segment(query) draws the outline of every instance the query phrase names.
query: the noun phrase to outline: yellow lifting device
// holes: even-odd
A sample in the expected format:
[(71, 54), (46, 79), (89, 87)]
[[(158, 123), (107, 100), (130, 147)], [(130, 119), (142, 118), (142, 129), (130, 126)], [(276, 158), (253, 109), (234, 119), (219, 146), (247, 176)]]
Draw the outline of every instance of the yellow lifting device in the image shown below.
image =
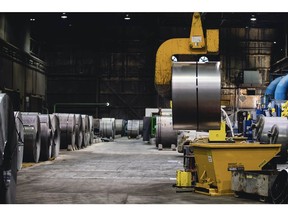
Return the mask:
[(202, 27), (201, 17), (200, 13), (197, 12), (193, 14), (192, 19), (191, 29), (189, 38), (176, 38), (170, 39), (161, 44), (161, 45), (158, 49), (156, 56), (155, 75), (155, 80), (154, 80), (157, 90), (160, 95), (165, 96), (169, 95), (170, 90), (171, 86), (170, 85), (172, 77), (171, 74), (172, 61), (171, 59), (173, 55), (183, 55), (188, 54), (193, 55), (218, 54), (219, 50), (219, 29), (206, 29), (206, 37), (205, 39)]

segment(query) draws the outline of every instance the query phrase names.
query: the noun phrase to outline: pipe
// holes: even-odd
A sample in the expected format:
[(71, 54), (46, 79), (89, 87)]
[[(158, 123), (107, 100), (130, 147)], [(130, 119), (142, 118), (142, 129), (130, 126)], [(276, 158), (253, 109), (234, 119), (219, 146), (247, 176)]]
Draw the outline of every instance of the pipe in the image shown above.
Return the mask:
[(284, 76), (278, 84), (275, 91), (274, 98), (276, 100), (286, 100), (287, 98), (286, 93), (287, 95), (288, 85), (288, 75)]
[(54, 106), (54, 113), (56, 113), (56, 110), (57, 106), (76, 106), (74, 105), (79, 106), (107, 106), (111, 105), (107, 102), (105, 103), (55, 103)]
[(281, 77), (279, 77), (273, 80), (267, 87), (264, 95), (270, 95), (274, 96), (274, 93), (276, 88), (278, 84), (281, 80), (283, 77), (282, 75)]

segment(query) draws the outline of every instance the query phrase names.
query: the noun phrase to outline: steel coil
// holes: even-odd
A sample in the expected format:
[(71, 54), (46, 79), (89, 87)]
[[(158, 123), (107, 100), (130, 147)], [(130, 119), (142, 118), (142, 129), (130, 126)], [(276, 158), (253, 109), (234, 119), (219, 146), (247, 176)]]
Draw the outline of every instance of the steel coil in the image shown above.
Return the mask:
[(60, 125), (59, 117), (57, 115), (51, 114), (48, 116), (50, 117), (51, 125), (52, 136), (51, 141), (52, 146), (51, 157), (53, 158), (57, 158), (59, 154), (60, 148), (60, 140), (61, 136)]
[(16, 129), (16, 134), (18, 146), (17, 165), (17, 169), (18, 171), (21, 170), (23, 161), (24, 147), (24, 128), (22, 119), (22, 115), (21, 112), (17, 111), (18, 112), (14, 112), (15, 121)]
[(139, 134), (142, 135), (143, 135), (143, 123), (144, 125), (143, 120), (139, 120)]
[(72, 150), (76, 148), (75, 145), (75, 125), (76, 121), (75, 114), (69, 114), (57, 113), (59, 114), (55, 114), (59, 117), (60, 124), (61, 138), (60, 145), (60, 149), (66, 149), (70, 150), (70, 147)]
[(120, 135), (123, 136), (124, 134), (124, 129), (125, 123), (124, 119), (115, 119), (115, 131), (116, 135)]
[(148, 141), (150, 140), (151, 130), (151, 117), (144, 117), (143, 120), (143, 141)]
[(38, 114), (39, 113), (22, 113), (22, 117), (24, 128), (24, 148), (23, 161), (26, 162), (33, 162), (38, 163), (39, 161), (41, 149), (41, 131), (40, 120)]
[(173, 125), (172, 116), (157, 116), (156, 119), (156, 146), (158, 147), (159, 144), (162, 144), (163, 147), (170, 147), (172, 143), (173, 144), (177, 145), (177, 131), (175, 130), (173, 130)]
[(221, 85), (220, 62), (209, 62), (205, 63), (191, 62), (174, 62), (172, 68), (172, 95), (173, 107), (172, 111), (173, 117), (173, 128), (179, 130), (203, 130), (220, 129), (221, 115), (220, 95)]
[(75, 127), (75, 144), (77, 149), (81, 149), (82, 147), (82, 142), (84, 135), (82, 124), (82, 119), (81, 114), (75, 114), (75, 120), (76, 118)]
[(83, 130), (82, 146), (83, 148), (87, 147), (89, 144), (90, 135), (89, 128), (89, 119), (88, 115), (81, 115), (82, 121), (82, 132)]
[(139, 136), (140, 132), (140, 121), (138, 120), (128, 120), (127, 125), (127, 136), (130, 138), (135, 138)]
[(94, 127), (93, 120), (93, 116), (89, 116), (89, 128), (90, 134), (89, 139), (90, 137), (89, 142), (90, 146), (93, 142), (94, 138)]
[(272, 201), (275, 204), (287, 204), (288, 202), (288, 170), (286, 169), (282, 170), (281, 170), (279, 174), (277, 176), (272, 185), (270, 190)]
[(99, 133), (102, 138), (110, 138), (114, 139), (115, 137), (115, 119), (113, 118), (103, 118), (100, 120), (100, 124)]
[(51, 123), (50, 119), (49, 114), (39, 114), (40, 123), (41, 131), (41, 142), (40, 161), (46, 161), (51, 158), (52, 150), (52, 136)]
[(0, 161), (0, 204), (9, 203), (15, 203), (17, 178), (18, 146), (16, 132), (15, 120), (13, 111), (13, 107), (8, 95), (6, 94), (0, 94), (0, 156), (1, 154)]
[[(273, 125), (276, 124), (279, 126), (280, 125), (284, 125), (288, 123), (287, 118), (285, 117), (266, 117), (263, 115), (259, 115), (257, 118), (256, 123), (252, 125), (254, 131), (254, 135), (257, 140), (261, 143), (270, 143), (270, 139), (269, 135)], [(283, 138), (282, 136), (281, 140)]]

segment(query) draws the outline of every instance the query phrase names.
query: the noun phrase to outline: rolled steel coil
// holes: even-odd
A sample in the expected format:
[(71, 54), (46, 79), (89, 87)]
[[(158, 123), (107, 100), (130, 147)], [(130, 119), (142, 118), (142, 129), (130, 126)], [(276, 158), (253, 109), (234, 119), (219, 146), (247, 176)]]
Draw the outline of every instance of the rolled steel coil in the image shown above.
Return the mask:
[(15, 203), (16, 192), (17, 176), (17, 171), (18, 157), (17, 159), (18, 151), (18, 145), (17, 141), (15, 121), (12, 103), (8, 95), (6, 94), (0, 94), (0, 156), (1, 154), (0, 161), (0, 203), (2, 204), (11, 203)]
[(46, 161), (50, 159), (52, 154), (52, 138), (51, 121), (49, 115), (50, 114), (39, 114), (40, 123), (41, 131), (41, 142), (40, 161)]
[(17, 169), (18, 171), (21, 170), (23, 161), (24, 147), (24, 128), (22, 119), (22, 115), (21, 112), (17, 111), (18, 112), (14, 112), (15, 121), (16, 129), (16, 134), (18, 146), (17, 165)]
[(128, 120), (127, 125), (127, 136), (130, 138), (137, 138), (135, 137), (139, 136), (140, 132), (140, 121), (138, 120)]
[(176, 130), (173, 130), (173, 125), (172, 116), (157, 116), (156, 119), (156, 146), (158, 147), (159, 144), (162, 144), (163, 147), (170, 147), (172, 143), (173, 144), (177, 145), (177, 137), (178, 135)]
[(82, 124), (82, 119), (81, 114), (75, 114), (75, 120), (76, 118), (75, 127), (75, 144), (77, 149), (81, 149), (82, 148), (82, 144), (84, 135)]
[(103, 118), (100, 120), (100, 124), (99, 133), (102, 138), (113, 138), (114, 140), (115, 136), (115, 119), (113, 118)]
[[(266, 143), (266, 144), (270, 143), (270, 139), (269, 135), (273, 125), (276, 124), (279, 126), (280, 125), (284, 125), (288, 123), (287, 118), (285, 117), (266, 117), (263, 115), (259, 115), (257, 118), (256, 123), (252, 125), (254, 131), (254, 135), (257, 140), (261, 143)], [(279, 140), (284, 138), (283, 137), (279, 139)]]
[(220, 129), (221, 115), (220, 93), (221, 89), (221, 83), (220, 62), (209, 62), (205, 63), (193, 62), (174, 62), (172, 68), (172, 94), (173, 108), (172, 110), (174, 129), (181, 130), (203, 130)]
[(59, 114), (55, 114), (59, 117), (60, 124), (61, 138), (60, 145), (60, 149), (70, 149), (69, 146), (70, 145), (72, 149), (75, 149), (75, 127), (76, 119), (75, 114), (57, 113)]
[(288, 158), (287, 150), (288, 138), (288, 124), (286, 123), (284, 124), (279, 122), (277, 125), (275, 123), (272, 127), (270, 131), (268, 131), (268, 136), (270, 140), (269, 144), (270, 143), (275, 144), (281, 144), (281, 148), (280, 152), (276, 158), (277, 159), (277, 163), (286, 163)]
[(274, 204), (287, 204), (288, 202), (288, 170), (286, 169), (280, 171), (273, 183), (270, 190), (271, 197)]
[(124, 129), (125, 121), (122, 119), (115, 119), (115, 133), (116, 135), (120, 135), (123, 136), (124, 134)]
[(26, 162), (33, 162), (38, 163), (39, 161), (41, 149), (41, 132), (40, 119), (37, 113), (31, 114), (33, 113), (22, 113), (22, 117), (24, 128), (24, 150), (23, 161)]
[(89, 144), (91, 145), (93, 143), (94, 137), (94, 127), (93, 120), (93, 116), (89, 116), (89, 127), (90, 135)]
[(53, 158), (57, 158), (59, 154), (60, 148), (60, 140), (61, 136), (60, 125), (59, 117), (57, 115), (51, 114), (48, 116), (50, 117), (51, 125), (52, 136), (51, 140), (52, 146), (51, 157)]
[(82, 143), (82, 147), (85, 148), (89, 145), (90, 134), (89, 129), (89, 119), (88, 115), (81, 115), (82, 121), (82, 128), (83, 134)]

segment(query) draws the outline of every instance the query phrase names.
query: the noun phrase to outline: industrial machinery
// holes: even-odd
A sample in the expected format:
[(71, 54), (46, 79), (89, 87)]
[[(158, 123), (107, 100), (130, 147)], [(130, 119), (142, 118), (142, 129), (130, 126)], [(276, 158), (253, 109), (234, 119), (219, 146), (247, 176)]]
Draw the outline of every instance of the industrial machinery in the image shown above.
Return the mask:
[[(185, 179), (190, 178), (193, 183), (195, 192), (214, 196), (233, 194), (232, 187), (232, 171), (240, 171), (260, 173), (267, 169), (275, 169), (275, 164), (274, 159), (281, 150), (281, 144), (273, 144), (265, 145), (258, 142), (246, 142), (247, 138), (241, 138), (235, 137), (231, 123), (227, 114), (220, 104), (221, 88), (221, 64), (219, 60), (209, 61), (204, 55), (213, 54), (217, 54), (219, 50), (219, 29), (206, 30), (206, 39), (203, 32), (200, 13), (193, 13), (190, 38), (171, 39), (163, 43), (159, 48), (156, 55), (155, 82), (156, 88), (159, 94), (171, 98), (170, 92), (172, 92), (172, 98), (173, 106), (172, 108), (174, 129), (181, 130), (190, 130), (205, 131), (209, 132), (208, 139), (199, 140), (189, 144), (185, 149), (189, 149), (191, 153), (184, 155), (184, 171), (177, 171), (177, 186), (190, 186)], [(180, 55), (188, 55), (193, 55), (196, 60), (190, 61), (173, 61), (171, 56)], [(191, 171), (192, 175), (184, 173)], [(192, 172), (196, 169), (196, 173)]]

